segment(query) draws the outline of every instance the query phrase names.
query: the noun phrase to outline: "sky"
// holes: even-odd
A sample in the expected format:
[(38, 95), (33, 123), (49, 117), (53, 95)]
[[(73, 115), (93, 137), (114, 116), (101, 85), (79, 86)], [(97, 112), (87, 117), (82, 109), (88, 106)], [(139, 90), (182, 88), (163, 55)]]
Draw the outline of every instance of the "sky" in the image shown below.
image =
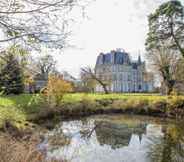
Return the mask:
[(139, 54), (144, 58), (145, 50), (145, 45), (144, 47), (147, 31), (148, 33), (148, 25), (147, 16), (155, 10), (161, 3), (165, 2), (165, 0), (97, 0), (88, 5), (85, 9), (85, 16), (80, 19), (82, 13), (78, 10), (74, 10), (71, 14), (73, 18), (78, 20), (70, 26), (72, 33), (67, 42), (73, 47), (63, 49), (62, 51), (57, 51), (58, 54), (54, 56), (57, 61), (57, 66), (60, 71), (67, 71), (74, 76), (78, 77), (80, 72), (80, 68), (88, 66), (95, 67), (96, 59), (100, 52), (108, 52), (114, 49), (121, 48), (130, 53), (131, 58), (136, 60)]

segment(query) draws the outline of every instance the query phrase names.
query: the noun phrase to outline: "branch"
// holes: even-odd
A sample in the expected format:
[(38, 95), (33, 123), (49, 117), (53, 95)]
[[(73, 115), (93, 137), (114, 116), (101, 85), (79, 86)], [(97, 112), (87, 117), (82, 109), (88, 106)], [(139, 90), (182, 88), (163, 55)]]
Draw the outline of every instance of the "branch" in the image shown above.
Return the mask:
[(55, 3), (46, 5), (45, 6), (36, 8), (36, 9), (24, 11), (0, 11), (0, 14), (9, 14), (7, 15), (12, 14), (22, 14), (27, 13), (38, 12), (43, 10), (57, 5), (63, 2), (63, 0), (59, 1)]
[(182, 55), (184, 58), (184, 48), (182, 48), (174, 33), (173, 24), (173, 20), (171, 17), (171, 25), (170, 23), (171, 31), (171, 36), (172, 36), (174, 40)]

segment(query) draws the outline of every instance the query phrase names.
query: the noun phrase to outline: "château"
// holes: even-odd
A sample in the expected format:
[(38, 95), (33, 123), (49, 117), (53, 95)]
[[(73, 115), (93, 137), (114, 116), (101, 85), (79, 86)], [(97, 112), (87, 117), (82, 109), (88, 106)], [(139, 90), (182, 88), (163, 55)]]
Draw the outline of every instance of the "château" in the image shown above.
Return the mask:
[[(136, 61), (131, 60), (130, 56), (128, 53), (121, 49), (116, 49), (118, 50), (114, 50), (109, 53), (100, 53), (98, 57), (96, 62), (95, 71), (96, 75), (104, 81), (108, 86), (108, 90), (112, 92), (152, 92), (154, 89), (153, 75), (150, 73), (146, 71), (145, 61), (143, 61), (142, 62), (140, 54)], [(96, 91), (99, 92), (103, 92), (103, 88), (99, 85), (96, 86)]]

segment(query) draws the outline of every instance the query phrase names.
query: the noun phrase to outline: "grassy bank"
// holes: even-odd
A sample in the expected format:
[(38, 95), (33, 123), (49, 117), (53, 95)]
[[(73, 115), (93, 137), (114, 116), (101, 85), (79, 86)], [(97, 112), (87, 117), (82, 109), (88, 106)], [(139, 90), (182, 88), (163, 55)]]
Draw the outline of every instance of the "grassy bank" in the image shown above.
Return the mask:
[(26, 124), (28, 119), (31, 114), (34, 114), (39, 112), (42, 104), (42, 100), (40, 96), (38, 95), (32, 95), (22, 94), (24, 95), (14, 96), (1, 96), (0, 99), (0, 128), (2, 127), (4, 122), (7, 121), (9, 121), (14, 124), (19, 128), (19, 127), (23, 127)]
[(28, 125), (28, 121), (37, 122), (45, 122), (45, 119), (55, 119), (63, 117), (68, 117), (85, 116), (94, 114), (113, 113), (130, 113), (147, 115), (177, 118), (182, 118), (184, 115), (184, 96), (173, 96), (171, 97), (161, 96), (157, 94), (107, 94), (109, 95), (101, 94), (69, 94), (65, 95), (62, 102), (59, 106), (55, 107), (51, 107), (47, 105), (40, 95), (31, 95), (25, 94), (17, 96), (10, 96), (0, 97), (0, 127), (4, 126), (3, 125), (4, 121), (10, 121), (18, 127), (21, 127), (25, 125)]

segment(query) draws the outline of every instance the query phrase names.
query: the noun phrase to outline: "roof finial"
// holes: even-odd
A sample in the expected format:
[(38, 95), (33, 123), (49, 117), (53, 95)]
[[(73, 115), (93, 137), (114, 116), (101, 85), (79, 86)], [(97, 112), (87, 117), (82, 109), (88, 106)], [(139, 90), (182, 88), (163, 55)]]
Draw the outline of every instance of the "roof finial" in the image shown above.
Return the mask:
[(140, 50), (139, 50), (138, 63), (141, 64), (141, 59)]

